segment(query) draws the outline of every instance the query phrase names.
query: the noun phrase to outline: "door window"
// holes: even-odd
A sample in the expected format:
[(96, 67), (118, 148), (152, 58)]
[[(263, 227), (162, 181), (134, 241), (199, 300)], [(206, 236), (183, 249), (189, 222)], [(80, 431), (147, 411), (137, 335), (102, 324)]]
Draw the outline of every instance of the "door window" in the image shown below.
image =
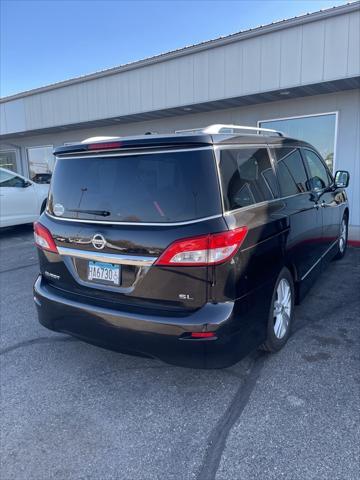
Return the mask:
[(299, 150), (296, 148), (276, 148), (273, 150), (275, 159), (277, 163), (277, 173), (280, 187), (281, 195), (285, 197), (302, 193), (308, 190), (308, 180), (305, 168)]
[(11, 173), (4, 170), (0, 169), (0, 187), (12, 187), (23, 188), (25, 183), (25, 181), (23, 178)]
[(232, 210), (257, 203), (274, 199), (278, 196), (276, 180), (266, 148), (242, 148), (236, 149), (221, 150), (220, 165), (219, 163), (225, 208), (227, 210)]
[(305, 160), (307, 163), (310, 175), (309, 182), (309, 186), (311, 190), (319, 191), (325, 188), (330, 185), (330, 177), (327, 169), (324, 164), (316, 153), (307, 149), (302, 149), (304, 156)]

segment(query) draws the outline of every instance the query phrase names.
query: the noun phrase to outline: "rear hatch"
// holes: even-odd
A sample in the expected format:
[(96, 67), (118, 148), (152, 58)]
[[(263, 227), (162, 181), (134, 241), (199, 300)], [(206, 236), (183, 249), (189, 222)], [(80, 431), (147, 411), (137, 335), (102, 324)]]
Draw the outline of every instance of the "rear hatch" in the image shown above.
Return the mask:
[(72, 295), (82, 295), (96, 302), (111, 302), (122, 308), (126, 306), (135, 308), (142, 307), (177, 311), (200, 308), (208, 299), (209, 274), (207, 266), (157, 266), (156, 261), (165, 249), (176, 240), (221, 231), (227, 228), (221, 214), (221, 202), (213, 148), (201, 146), (189, 149), (113, 152), (67, 153), (58, 157), (52, 180), (47, 210), (40, 220), (53, 236), (58, 252), (40, 251), (41, 268), (43, 276), (52, 286)]

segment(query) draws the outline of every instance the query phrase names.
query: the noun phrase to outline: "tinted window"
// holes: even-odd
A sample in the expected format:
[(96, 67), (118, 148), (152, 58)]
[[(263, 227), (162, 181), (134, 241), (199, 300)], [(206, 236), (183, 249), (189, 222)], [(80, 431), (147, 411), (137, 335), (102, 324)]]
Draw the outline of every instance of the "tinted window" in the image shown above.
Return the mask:
[(273, 150), (277, 165), (277, 171), (281, 194), (283, 196), (289, 196), (304, 192), (307, 190), (307, 177), (306, 172), (299, 150), (294, 148), (277, 148)]
[(0, 187), (15, 187), (22, 188), (24, 185), (25, 181), (20, 177), (9, 172), (0, 169)]
[(143, 222), (182, 222), (221, 213), (221, 202), (213, 152), (206, 150), (182, 152), (109, 157), (58, 159), (56, 164), (52, 182), (49, 207), (51, 213), (57, 203), (54, 213), (64, 211), (63, 216), (70, 218), (92, 219), (110, 221)]
[(323, 163), (318, 156), (313, 151), (306, 149), (302, 149), (303, 153), (309, 168), (310, 177), (309, 181), (309, 185), (312, 190), (322, 190), (330, 184), (329, 175), (327, 170)]
[(277, 195), (276, 182), (268, 154), (267, 149), (263, 148), (245, 148), (241, 149), (221, 150), (220, 167), (221, 179), (225, 206), (226, 210), (231, 210), (268, 200), (274, 199)]

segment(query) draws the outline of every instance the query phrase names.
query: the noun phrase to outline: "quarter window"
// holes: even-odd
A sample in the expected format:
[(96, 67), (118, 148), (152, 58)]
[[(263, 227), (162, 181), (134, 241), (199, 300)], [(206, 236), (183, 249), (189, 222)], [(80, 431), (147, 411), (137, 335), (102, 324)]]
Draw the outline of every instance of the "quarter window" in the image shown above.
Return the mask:
[(295, 195), (304, 192), (308, 190), (308, 180), (303, 162), (299, 150), (295, 148), (274, 148), (274, 154), (277, 164), (277, 171), (281, 194), (283, 196)]
[(329, 178), (329, 174), (325, 166), (318, 156), (313, 151), (306, 149), (302, 149), (303, 153), (309, 169), (310, 176), (309, 181), (309, 185), (312, 190), (321, 190), (327, 187), (330, 183)]
[(266, 148), (244, 148), (236, 149), (222, 150), (220, 160), (220, 170), (225, 209), (232, 210), (264, 201), (271, 200), (277, 197), (277, 191), (276, 180)]

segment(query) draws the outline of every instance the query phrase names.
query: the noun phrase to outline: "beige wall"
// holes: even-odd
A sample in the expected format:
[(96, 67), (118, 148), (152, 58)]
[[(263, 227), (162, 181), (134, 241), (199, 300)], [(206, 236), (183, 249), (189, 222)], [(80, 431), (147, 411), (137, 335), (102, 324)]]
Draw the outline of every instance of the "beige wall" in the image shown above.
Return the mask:
[(360, 235), (360, 89), (345, 92), (294, 99), (262, 104), (253, 106), (214, 111), (200, 114), (191, 114), (152, 121), (110, 126), (95, 129), (62, 131), (45, 135), (40, 135), (29, 137), (20, 137), (6, 140), (6, 144), (13, 144), (20, 148), (23, 170), (27, 174), (26, 147), (45, 145), (62, 145), (66, 142), (76, 142), (92, 136), (105, 135), (121, 136), (135, 134), (142, 134), (147, 131), (153, 131), (161, 133), (173, 133), (175, 130), (203, 126), (213, 123), (231, 123), (257, 126), (257, 121), (262, 120), (292, 116), (331, 112), (338, 111), (338, 131), (335, 158), (336, 168), (349, 170), (351, 174), (351, 183), (348, 190), (351, 212), (351, 223), (353, 227), (353, 235)]

